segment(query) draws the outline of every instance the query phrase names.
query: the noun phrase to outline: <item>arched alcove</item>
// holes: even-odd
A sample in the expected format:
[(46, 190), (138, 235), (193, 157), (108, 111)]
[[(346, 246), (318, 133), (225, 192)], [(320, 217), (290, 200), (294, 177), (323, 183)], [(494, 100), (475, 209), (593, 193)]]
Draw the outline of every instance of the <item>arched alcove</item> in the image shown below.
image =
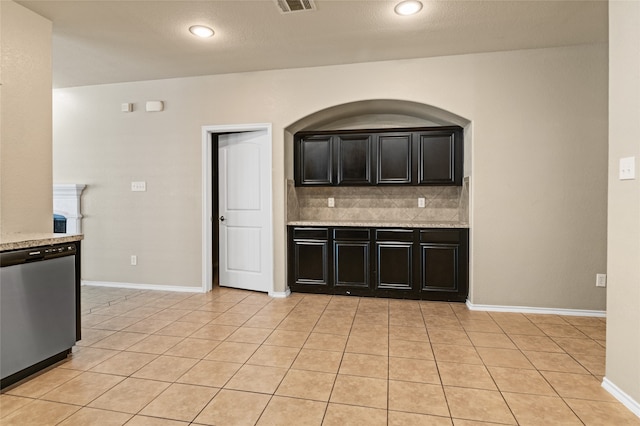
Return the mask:
[[(401, 223), (409, 227), (419, 224), (430, 223), (445, 227), (469, 226), (471, 221), (470, 192), (472, 122), (462, 116), (435, 106), (410, 101), (389, 99), (372, 99), (341, 104), (322, 109), (300, 118), (286, 127), (284, 132), (285, 156), (287, 223), (302, 225), (306, 223), (359, 223), (380, 223), (387, 222)], [(341, 130), (405, 128), (447, 126), (461, 126), (464, 130), (464, 178), (462, 186), (424, 186), (402, 187), (377, 186), (365, 187), (294, 187), (294, 134), (303, 131), (336, 131)], [(329, 207), (323, 200), (330, 196)], [(469, 291), (472, 292), (472, 283), (469, 279)]]
[[(470, 121), (456, 114), (434, 106), (405, 100), (383, 99), (375, 99), (352, 102), (329, 107), (306, 116), (289, 125), (286, 130), (293, 134), (299, 131), (310, 130), (330, 129), (336, 125), (343, 130), (347, 126), (351, 127), (355, 126), (359, 127), (365, 125), (377, 127), (405, 127), (407, 123), (423, 125), (458, 125), (466, 128)], [(371, 121), (381, 119), (381, 121)]]
[(411, 101), (394, 99), (371, 99), (351, 102), (330, 107), (320, 110), (299, 119), (285, 128), (285, 174), (287, 179), (293, 179), (293, 136), (296, 132), (314, 130), (340, 130), (364, 128), (389, 128), (457, 125), (463, 127), (465, 135), (464, 154), (464, 176), (468, 177), (471, 173), (471, 121), (454, 113), (435, 106)]

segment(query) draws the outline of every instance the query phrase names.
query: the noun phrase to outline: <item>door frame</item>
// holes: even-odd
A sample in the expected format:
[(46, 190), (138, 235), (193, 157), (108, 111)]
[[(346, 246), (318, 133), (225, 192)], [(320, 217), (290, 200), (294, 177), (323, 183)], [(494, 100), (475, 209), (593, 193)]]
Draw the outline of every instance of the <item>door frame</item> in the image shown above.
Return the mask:
[[(212, 291), (213, 277), (213, 240), (212, 235), (214, 219), (213, 214), (213, 177), (214, 169), (217, 174), (217, 165), (212, 165), (213, 144), (211, 135), (223, 133), (237, 133), (263, 130), (267, 132), (268, 149), (266, 150), (268, 157), (268, 163), (272, 165), (272, 123), (255, 123), (253, 124), (221, 125), (212, 125), (202, 126), (202, 293)], [(269, 229), (265, 231), (270, 244), (273, 248), (273, 196), (272, 167), (268, 174), (268, 194), (261, 194), (270, 201), (269, 220)], [(264, 255), (271, 257), (267, 263), (269, 270), (264, 272), (270, 277), (270, 285), (267, 293), (271, 295), (274, 291), (273, 266), (273, 249)]]

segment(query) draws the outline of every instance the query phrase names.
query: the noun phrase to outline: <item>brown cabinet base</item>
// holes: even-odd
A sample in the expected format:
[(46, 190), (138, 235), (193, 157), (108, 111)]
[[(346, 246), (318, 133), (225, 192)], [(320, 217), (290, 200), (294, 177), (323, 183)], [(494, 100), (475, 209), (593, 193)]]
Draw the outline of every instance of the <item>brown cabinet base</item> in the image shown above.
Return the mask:
[(415, 229), (319, 227), (288, 227), (288, 283), (291, 291), (297, 292), (445, 301), (465, 302), (468, 294), (468, 228), (443, 229), (439, 228)]

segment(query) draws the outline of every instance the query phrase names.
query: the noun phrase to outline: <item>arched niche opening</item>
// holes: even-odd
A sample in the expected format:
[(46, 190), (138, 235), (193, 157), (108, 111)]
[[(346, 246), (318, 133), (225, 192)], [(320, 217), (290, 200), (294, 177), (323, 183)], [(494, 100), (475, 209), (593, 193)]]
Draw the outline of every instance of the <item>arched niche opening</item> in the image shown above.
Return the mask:
[[(301, 131), (340, 130), (386, 128), (446, 126), (455, 125), (464, 127), (464, 180), (463, 187), (399, 188), (393, 196), (403, 198), (403, 205), (412, 205), (412, 198), (423, 197), (434, 199), (441, 196), (442, 202), (435, 202), (420, 210), (385, 210), (384, 215), (410, 222), (417, 221), (470, 222), (469, 189), (471, 170), (471, 121), (449, 111), (430, 105), (410, 101), (386, 99), (355, 101), (323, 109), (299, 119), (285, 128), (285, 161), (287, 222), (310, 219), (309, 212), (313, 217), (317, 213), (319, 217), (334, 218), (348, 212), (338, 209), (303, 208), (314, 198), (331, 193), (332, 197), (358, 198), (356, 193), (363, 193), (364, 189), (336, 188), (296, 188), (294, 184), (294, 135)], [(349, 215), (357, 217), (366, 210), (365, 216), (370, 217), (375, 216), (374, 209), (368, 210), (359, 199), (356, 203), (364, 208), (359, 212), (350, 210)], [(382, 191), (382, 188), (371, 188), (368, 193), (368, 198), (372, 198), (371, 191)], [(373, 198), (388, 195), (392, 189), (386, 189), (384, 194), (376, 194)], [(445, 205), (449, 208), (440, 208)], [(347, 200), (352, 203), (357, 201)]]
[(465, 139), (464, 148), (464, 176), (468, 178), (471, 174), (471, 121), (451, 112), (435, 106), (411, 101), (390, 99), (372, 99), (341, 104), (323, 109), (303, 117), (286, 127), (284, 136), (285, 146), (285, 175), (287, 180), (293, 180), (293, 136), (300, 131), (325, 130), (340, 130), (374, 128), (395, 128), (457, 125), (463, 127)]

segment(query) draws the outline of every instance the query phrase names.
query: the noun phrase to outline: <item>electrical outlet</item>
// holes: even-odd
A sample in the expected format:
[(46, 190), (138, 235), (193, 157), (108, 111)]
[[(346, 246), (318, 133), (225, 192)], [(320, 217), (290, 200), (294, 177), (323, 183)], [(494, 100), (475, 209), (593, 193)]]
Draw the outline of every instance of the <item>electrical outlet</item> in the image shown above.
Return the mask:
[(333, 197), (329, 197), (328, 200), (328, 207), (332, 208), (335, 207), (335, 199)]
[(418, 206), (419, 208), (423, 208), (425, 207), (425, 203), (426, 201), (424, 197), (419, 197), (418, 200)]
[(606, 274), (596, 274), (596, 287), (606, 287)]
[(136, 266), (137, 264), (137, 256), (135, 255), (131, 255), (130, 259), (130, 263), (132, 266)]

